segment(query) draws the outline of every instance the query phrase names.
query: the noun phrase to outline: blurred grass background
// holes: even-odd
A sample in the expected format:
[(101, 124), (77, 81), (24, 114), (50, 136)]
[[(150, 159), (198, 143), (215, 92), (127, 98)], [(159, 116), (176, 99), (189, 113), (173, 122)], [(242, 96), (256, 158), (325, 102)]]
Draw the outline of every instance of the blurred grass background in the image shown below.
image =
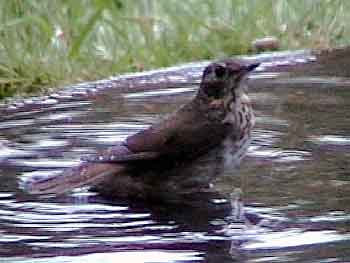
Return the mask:
[(0, 0), (0, 98), (18, 94), (22, 95), (69, 83), (102, 78), (119, 73), (144, 70), (176, 64), (183, 62), (222, 57), (248, 53), (250, 48), (250, 44), (254, 39), (272, 35), (280, 39), (282, 49), (319, 48), (349, 44), (350, 1), (342, 0), (157, 0)]

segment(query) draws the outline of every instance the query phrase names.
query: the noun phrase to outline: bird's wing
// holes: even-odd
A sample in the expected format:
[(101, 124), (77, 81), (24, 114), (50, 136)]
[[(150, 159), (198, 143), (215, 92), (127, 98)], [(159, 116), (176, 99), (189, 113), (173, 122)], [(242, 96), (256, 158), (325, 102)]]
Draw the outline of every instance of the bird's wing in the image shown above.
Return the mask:
[(96, 163), (125, 163), (134, 161), (145, 160), (151, 160), (156, 158), (160, 155), (156, 152), (145, 151), (143, 152), (132, 152), (128, 147), (126, 143), (124, 143), (119, 145), (111, 147), (105, 150), (101, 151), (97, 153), (83, 158), (84, 161)]
[(205, 113), (197, 111), (190, 106), (192, 105), (187, 105), (165, 120), (147, 129), (133, 135), (127, 138), (125, 144), (130, 151), (134, 153), (139, 153), (146, 156), (150, 159), (159, 158), (166, 156), (174, 158), (184, 158), (188, 159), (192, 157), (194, 158), (208, 151), (219, 144), (227, 134), (227, 128), (221, 121), (214, 122), (208, 119)]
[(178, 148), (185, 148), (193, 142), (195, 142), (198, 134), (194, 134), (201, 128), (197, 129), (206, 121), (200, 121), (195, 126), (192, 121), (197, 119), (193, 115), (194, 110), (184, 107), (172, 115), (167, 119), (155, 124), (148, 128), (130, 136), (126, 140), (120, 144), (106, 149), (95, 154), (88, 156), (83, 159), (85, 161), (97, 163), (128, 163), (138, 161), (151, 161), (164, 156), (176, 152)]

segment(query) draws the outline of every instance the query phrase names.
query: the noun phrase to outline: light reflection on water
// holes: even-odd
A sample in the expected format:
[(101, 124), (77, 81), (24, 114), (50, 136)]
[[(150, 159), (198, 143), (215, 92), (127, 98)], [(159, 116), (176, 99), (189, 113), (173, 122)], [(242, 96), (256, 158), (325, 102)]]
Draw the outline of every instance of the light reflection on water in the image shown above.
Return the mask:
[[(233, 260), (250, 262), (295, 261), (327, 259), (335, 262), (350, 259), (349, 244), (350, 197), (348, 173), (349, 167), (349, 143), (350, 125), (344, 121), (350, 118), (350, 92), (343, 89), (301, 89), (266, 89), (252, 92), (257, 116), (257, 126), (253, 134), (253, 142), (238, 175), (234, 172), (224, 175), (216, 185), (220, 191), (227, 194), (237, 187), (243, 190), (244, 214), (238, 221), (226, 216), (230, 211), (222, 211), (226, 202), (222, 199), (196, 208), (157, 206), (150, 204), (132, 204), (122, 200), (107, 200), (87, 189), (79, 189), (71, 195), (42, 198), (28, 195), (18, 188), (18, 182), (27, 178), (52, 174), (77, 163), (82, 155), (122, 140), (127, 136), (157, 121), (190, 99), (196, 87), (189, 86), (184, 88), (175, 88), (121, 93), (111, 88), (106, 94), (97, 94), (90, 100), (54, 103), (47, 98), (45, 107), (1, 116), (0, 133), (1, 144), (0, 159), (0, 256), (0, 261), (7, 262), (123, 262), (229, 262)], [(252, 83), (260, 80), (252, 77)], [(72, 97), (67, 91), (64, 96)], [(326, 110), (331, 104), (333, 110)], [(322, 254), (316, 253), (321, 248)]]
[[(47, 259), (36, 259), (35, 262), (37, 263), (77, 263), (88, 262), (86, 263), (103, 262), (107, 263), (122, 262), (144, 263), (143, 262), (155, 263), (172, 262), (199, 262), (203, 260), (202, 253), (197, 252), (193, 251), (184, 251), (175, 252), (173, 251), (147, 251), (143, 252), (135, 251), (128, 251), (113, 253), (94, 253), (77, 257), (75, 256), (59, 256)], [(4, 258), (5, 262), (28, 263), (34, 262), (32, 259), (25, 259), (19, 258), (15, 259), (11, 258)]]

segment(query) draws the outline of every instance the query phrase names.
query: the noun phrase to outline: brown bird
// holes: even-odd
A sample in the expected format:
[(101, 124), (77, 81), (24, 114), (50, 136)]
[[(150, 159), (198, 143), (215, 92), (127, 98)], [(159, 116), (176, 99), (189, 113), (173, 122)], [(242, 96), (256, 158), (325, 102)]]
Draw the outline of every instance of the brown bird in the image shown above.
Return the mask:
[(239, 163), (249, 145), (251, 132), (254, 122), (254, 116), (250, 101), (246, 93), (246, 75), (259, 65), (236, 59), (230, 59), (208, 65), (204, 70), (199, 90), (193, 99), (174, 113), (167, 119), (135, 134), (130, 136), (123, 142), (82, 160), (81, 165), (68, 169), (62, 174), (32, 182), (27, 185), (29, 192), (39, 194), (51, 193), (56, 194), (67, 192), (74, 188), (89, 185), (94, 186), (104, 194), (130, 199), (168, 198), (174, 195), (191, 195), (210, 191), (210, 183), (225, 169), (230, 169)]

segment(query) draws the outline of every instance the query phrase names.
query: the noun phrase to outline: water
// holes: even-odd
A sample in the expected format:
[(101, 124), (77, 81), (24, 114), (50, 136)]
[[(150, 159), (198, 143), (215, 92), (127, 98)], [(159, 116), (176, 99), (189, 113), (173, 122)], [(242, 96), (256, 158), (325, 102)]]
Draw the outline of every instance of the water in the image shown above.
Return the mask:
[[(229, 216), (220, 209), (228, 200), (212, 200), (210, 205), (203, 203), (200, 207), (160, 206), (144, 203), (129, 203), (124, 200), (108, 200), (87, 189), (80, 189), (69, 195), (45, 198), (31, 195), (21, 190), (18, 183), (33, 176), (56, 173), (77, 163), (82, 155), (93, 152), (96, 148), (108, 146), (157, 121), (190, 99), (197, 87), (187, 84), (178, 89), (173, 85), (163, 86), (151, 91), (140, 88), (132, 90), (109, 89), (93, 92), (92, 96), (72, 96), (71, 92), (65, 91), (42, 100), (26, 102), (31, 106), (23, 110), (18, 110), (24, 105), (11, 105), (15, 109), (2, 114), (0, 125), (0, 262), (106, 262), (325, 262), (341, 262), (350, 261), (350, 181), (349, 176), (350, 160), (350, 89), (346, 81), (305, 78), (299, 80), (263, 81), (263, 75), (251, 79), (251, 92), (257, 119), (253, 142), (239, 172), (226, 173), (216, 186), (221, 193), (228, 194), (239, 187), (241, 193), (239, 205), (242, 210), (236, 217)], [(176, 75), (167, 77), (181, 83), (187, 81)], [(199, 70), (189, 73), (198, 78)], [(80, 93), (87, 94), (83, 87)]]

